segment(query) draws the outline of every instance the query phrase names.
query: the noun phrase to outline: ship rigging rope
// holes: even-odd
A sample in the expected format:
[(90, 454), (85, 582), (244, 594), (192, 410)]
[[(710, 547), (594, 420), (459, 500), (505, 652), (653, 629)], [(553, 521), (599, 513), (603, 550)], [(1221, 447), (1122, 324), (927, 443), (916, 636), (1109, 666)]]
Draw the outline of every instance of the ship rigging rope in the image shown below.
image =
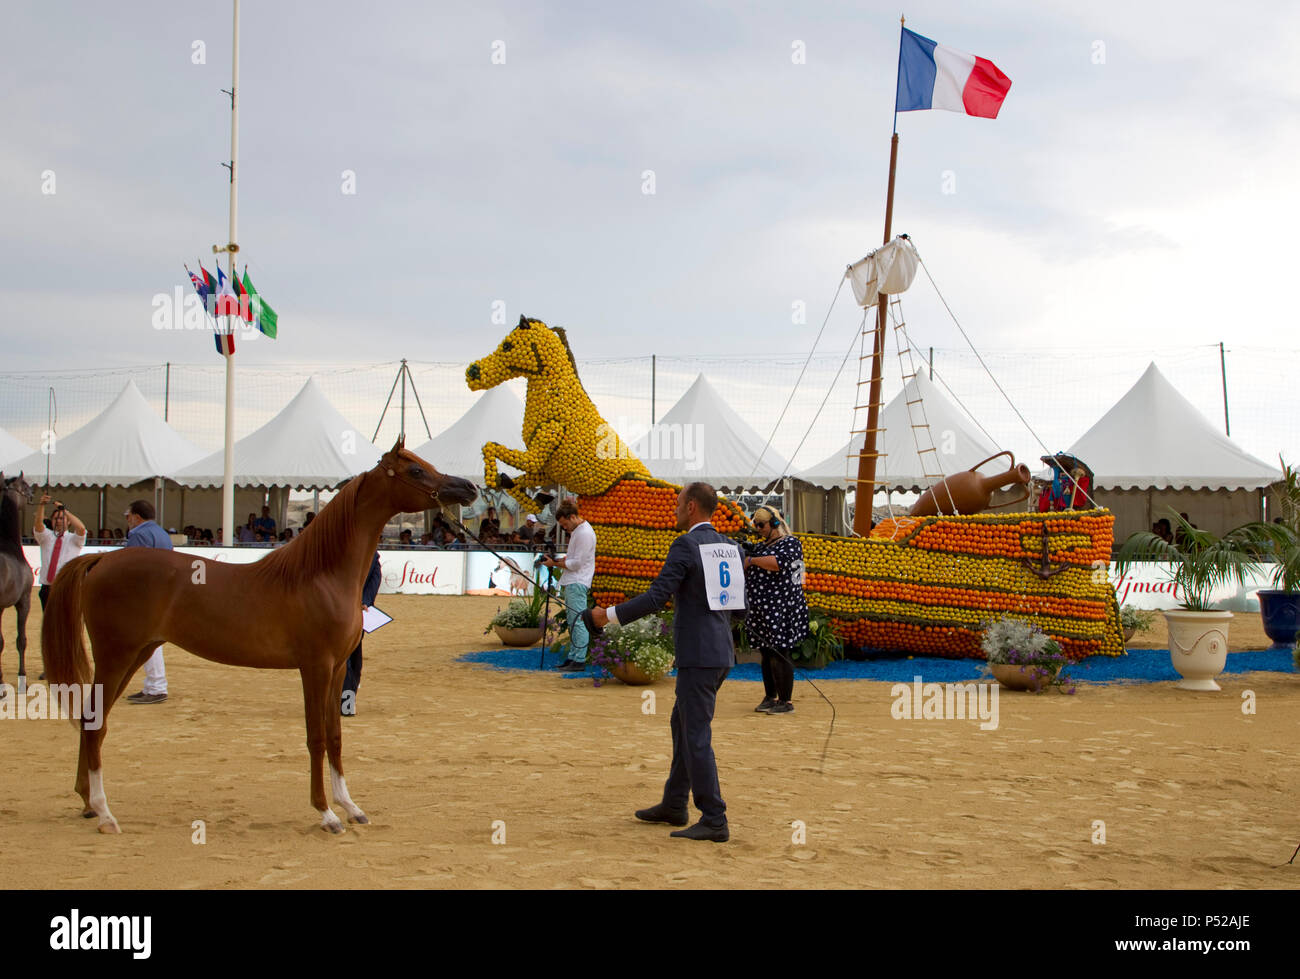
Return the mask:
[[(990, 379), (1029, 433), (1048, 456), (1055, 455), (1045, 444), (1003, 388), (985, 362), (940, 291), (918, 250), (917, 258), (920, 265), (945, 309)], [(1074, 478), (1073, 473), (1065, 473), (1075, 491), (1081, 491), (1093, 507), (1100, 507), (1089, 492), (1082, 489)]]
[[(778, 430), (795, 394), (820, 341), (843, 286), (846, 276), (842, 275), (821, 327), (808, 356), (776, 423), (763, 448), (756, 459), (750, 475), (755, 475), (765, 453), (770, 446), (772, 439)], [(791, 465), (799, 449), (794, 452), (790, 458)], [(800, 447), (804, 444), (801, 439)], [(836, 377), (838, 380), (838, 371)]]

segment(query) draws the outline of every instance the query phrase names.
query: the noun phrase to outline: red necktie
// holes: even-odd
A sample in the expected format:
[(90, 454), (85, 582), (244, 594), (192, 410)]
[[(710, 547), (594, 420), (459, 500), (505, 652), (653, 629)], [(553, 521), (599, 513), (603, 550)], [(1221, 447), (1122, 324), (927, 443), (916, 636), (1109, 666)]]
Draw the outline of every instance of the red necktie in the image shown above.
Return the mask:
[(50, 565), (46, 575), (47, 582), (52, 583), (55, 575), (57, 571), (62, 543), (62, 533), (57, 536), (51, 555)]

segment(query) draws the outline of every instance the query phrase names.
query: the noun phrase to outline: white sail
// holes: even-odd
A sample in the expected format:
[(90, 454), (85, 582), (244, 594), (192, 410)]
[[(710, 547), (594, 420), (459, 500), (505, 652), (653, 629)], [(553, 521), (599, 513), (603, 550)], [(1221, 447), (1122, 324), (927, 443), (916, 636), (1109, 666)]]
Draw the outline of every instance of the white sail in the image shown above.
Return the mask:
[(857, 303), (865, 309), (876, 304), (878, 293), (895, 294), (906, 291), (913, 281), (919, 262), (919, 258), (909, 238), (899, 236), (859, 261), (849, 266), (845, 274), (851, 283)]

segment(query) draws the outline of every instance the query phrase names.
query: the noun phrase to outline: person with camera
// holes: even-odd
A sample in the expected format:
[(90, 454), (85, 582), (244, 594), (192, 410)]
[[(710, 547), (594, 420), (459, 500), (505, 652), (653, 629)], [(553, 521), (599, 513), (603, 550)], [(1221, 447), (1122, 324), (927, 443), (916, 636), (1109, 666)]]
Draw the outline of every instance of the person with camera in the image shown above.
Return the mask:
[(44, 506), (52, 500), (48, 493), (42, 495), (34, 516), (34, 537), (41, 549), (41, 566), (38, 595), (43, 612), (46, 607), (49, 591), (56, 575), (61, 568), (79, 555), (86, 542), (87, 530), (83, 522), (59, 501), (54, 501), (49, 528), (45, 525)]
[(750, 643), (761, 651), (765, 698), (754, 710), (771, 714), (793, 712), (792, 695), (794, 675), (793, 653), (809, 633), (809, 614), (803, 590), (803, 557), (801, 543), (786, 527), (775, 507), (760, 506), (750, 519), (764, 540), (748, 549), (744, 561), (747, 613), (745, 624)]
[(596, 552), (596, 536), (590, 524), (581, 517), (576, 502), (569, 498), (558, 504), (556, 512), (557, 524), (570, 536), (565, 557), (556, 558), (551, 547), (542, 562), (549, 568), (561, 567), (560, 588), (567, 611), (566, 618), (570, 632), (570, 645), (568, 658), (557, 669), (566, 672), (585, 671), (589, 666), (587, 661), (589, 633), (580, 616), (587, 608), (589, 592), (594, 576)]

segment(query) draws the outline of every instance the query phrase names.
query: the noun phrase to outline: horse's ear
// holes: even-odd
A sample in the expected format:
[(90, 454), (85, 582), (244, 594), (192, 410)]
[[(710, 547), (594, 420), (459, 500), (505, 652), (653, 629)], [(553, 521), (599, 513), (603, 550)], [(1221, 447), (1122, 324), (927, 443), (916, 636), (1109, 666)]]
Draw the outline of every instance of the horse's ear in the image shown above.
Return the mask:
[(399, 435), (390, 453), (395, 455), (404, 449), (404, 434), (399, 434)]
[(519, 323), (517, 328), (522, 329), (529, 329), (529, 322), (526, 316), (521, 315)]

